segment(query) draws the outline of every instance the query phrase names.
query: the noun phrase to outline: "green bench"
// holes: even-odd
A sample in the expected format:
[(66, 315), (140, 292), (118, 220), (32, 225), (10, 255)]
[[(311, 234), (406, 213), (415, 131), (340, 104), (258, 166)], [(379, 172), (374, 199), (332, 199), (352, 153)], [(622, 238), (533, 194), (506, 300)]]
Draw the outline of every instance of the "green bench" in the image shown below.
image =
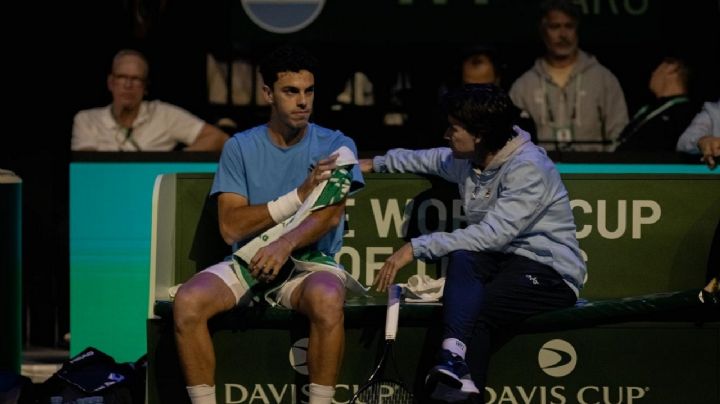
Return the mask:
[[(660, 238), (647, 237), (647, 242), (665, 245), (658, 253), (665, 266), (654, 268), (655, 273), (629, 275), (619, 262), (606, 273), (593, 274), (598, 249), (607, 248), (607, 238), (589, 236), (580, 243), (589, 258), (590, 278), (581, 302), (577, 306), (531, 317), (520, 325), (517, 337), (495, 354), (486, 396), (490, 402), (522, 402), (523, 397), (542, 402), (602, 402), (604, 396), (611, 402), (717, 402), (719, 398), (720, 330), (720, 309), (701, 303), (698, 296), (704, 273), (702, 254), (706, 257), (709, 246), (694, 241), (695, 249), (681, 256), (668, 245), (668, 232), (659, 228)], [(154, 193), (150, 300), (148, 304), (148, 403), (187, 402), (173, 340), (172, 307), (167, 288), (188, 279), (192, 274), (230, 253), (218, 235), (216, 210), (206, 197), (212, 181), (212, 174), (171, 174), (158, 177)], [(261, 306), (221, 314), (211, 321), (218, 365), (216, 378), (220, 403), (302, 402), (307, 378), (303, 360), (307, 331), (304, 319), (291, 311)], [(372, 175), (367, 177), (367, 188), (348, 202), (349, 227), (339, 260), (357, 278), (369, 285), (373, 273), (405, 236), (461, 225), (462, 213), (457, 210), (453, 185), (411, 175)], [(349, 297), (346, 306), (346, 353), (335, 400), (346, 403), (354, 390), (365, 380), (379, 352), (385, 313), (385, 296), (374, 293), (366, 297)], [(397, 354), (405, 379), (419, 390), (439, 340), (440, 304), (402, 304)], [(720, 195), (714, 195), (706, 209), (700, 208), (682, 219), (690, 223), (685, 229), (671, 221), (676, 244), (687, 245), (678, 232), (684, 230), (692, 240), (712, 233), (713, 225), (702, 226), (698, 221), (717, 219), (720, 213), (712, 210), (712, 202), (720, 202)], [(567, 175), (563, 177), (574, 199), (579, 193), (595, 191), (598, 179)], [(575, 204), (579, 230), (600, 222), (580, 216), (593, 202), (591, 196)], [(633, 220), (652, 226), (654, 204), (644, 203)], [(442, 263), (421, 264), (406, 271), (436, 275), (442, 272)], [(655, 201), (665, 213), (672, 204), (650, 194), (640, 201)], [(680, 384), (675, 374), (685, 371), (698, 375)], [(559, 363), (564, 358), (556, 352), (564, 351), (571, 362)], [(650, 232), (649, 227), (632, 227), (633, 231)], [(672, 347), (682, 347), (677, 355), (667, 351)], [(672, 260), (662, 256), (662, 252), (673, 254)], [(680, 266), (685, 273), (673, 273)]]
[[(720, 320), (720, 307), (700, 301), (699, 297), (700, 289), (690, 289), (682, 291), (652, 294), (632, 297), (587, 302), (581, 301), (574, 307), (562, 309), (537, 315), (529, 318), (520, 325), (518, 330), (520, 334), (572, 329), (635, 321), (677, 321), (701, 323)], [(286, 329), (296, 315), (292, 311), (262, 306), (221, 315), (216, 320), (216, 328), (253, 328)], [(384, 319), (387, 300), (376, 296), (350, 298), (346, 303), (346, 322), (355, 326), (379, 326)], [(403, 303), (402, 319), (403, 324), (427, 325), (430, 321), (440, 319), (441, 304), (417, 303)], [(172, 302), (167, 300), (155, 302), (154, 315), (161, 319), (172, 319)]]

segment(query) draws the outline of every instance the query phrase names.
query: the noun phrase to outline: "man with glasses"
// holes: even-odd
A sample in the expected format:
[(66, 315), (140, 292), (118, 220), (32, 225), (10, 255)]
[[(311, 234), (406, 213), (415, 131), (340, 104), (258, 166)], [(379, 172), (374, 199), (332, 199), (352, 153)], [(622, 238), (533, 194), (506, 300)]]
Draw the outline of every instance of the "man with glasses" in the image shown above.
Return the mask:
[(126, 49), (119, 52), (114, 57), (110, 74), (107, 79), (107, 85), (113, 99), (109, 106), (80, 111), (75, 115), (74, 122), (71, 149), (75, 151), (171, 151), (183, 143), (185, 151), (220, 151), (228, 136), (218, 128), (207, 123), (182, 108), (158, 100), (148, 101), (142, 100), (147, 91), (148, 63), (144, 56), (138, 51)]

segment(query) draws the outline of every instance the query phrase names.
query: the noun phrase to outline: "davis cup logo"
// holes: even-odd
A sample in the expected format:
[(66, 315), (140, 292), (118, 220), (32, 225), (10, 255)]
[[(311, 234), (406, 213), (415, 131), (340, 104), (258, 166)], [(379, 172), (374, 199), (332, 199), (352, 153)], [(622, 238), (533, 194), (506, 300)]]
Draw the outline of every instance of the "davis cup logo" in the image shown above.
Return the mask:
[(547, 374), (554, 377), (562, 377), (571, 373), (575, 368), (577, 361), (577, 355), (575, 350), (571, 344), (561, 339), (553, 339), (544, 344), (541, 348), (538, 354), (538, 363), (541, 369)]
[(289, 352), (289, 361), (294, 370), (299, 373), (303, 375), (308, 375), (307, 358), (308, 338), (303, 338), (296, 341), (292, 346)]
[(283, 34), (295, 32), (304, 28), (314, 21), (320, 13), (326, 0), (240, 0), (244, 10), (255, 24), (270, 32)]

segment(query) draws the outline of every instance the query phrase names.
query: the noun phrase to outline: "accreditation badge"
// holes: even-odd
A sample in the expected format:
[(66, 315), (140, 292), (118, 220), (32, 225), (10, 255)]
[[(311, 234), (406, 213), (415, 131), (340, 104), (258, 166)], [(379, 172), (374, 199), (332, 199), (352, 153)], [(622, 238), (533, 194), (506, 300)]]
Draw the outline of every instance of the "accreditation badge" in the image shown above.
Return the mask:
[(562, 127), (560, 128), (556, 128), (554, 129), (555, 137), (555, 141), (558, 142), (564, 142), (562, 143), (570, 142), (574, 139), (573, 138), (572, 128), (568, 127)]

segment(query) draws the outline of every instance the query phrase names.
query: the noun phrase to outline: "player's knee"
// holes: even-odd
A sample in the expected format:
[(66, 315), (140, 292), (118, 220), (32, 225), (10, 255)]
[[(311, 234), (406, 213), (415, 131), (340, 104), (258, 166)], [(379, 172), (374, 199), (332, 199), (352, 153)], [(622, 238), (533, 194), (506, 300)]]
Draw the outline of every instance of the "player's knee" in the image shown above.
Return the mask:
[(304, 296), (306, 311), (311, 321), (322, 323), (335, 324), (343, 321), (343, 311), (345, 294), (343, 289), (336, 287), (315, 287), (305, 291)]
[(173, 310), (174, 322), (176, 330), (181, 331), (207, 320), (203, 315), (200, 305), (201, 300), (201, 294), (196, 290), (189, 287), (185, 288), (181, 287), (178, 291), (174, 299), (173, 306)]

